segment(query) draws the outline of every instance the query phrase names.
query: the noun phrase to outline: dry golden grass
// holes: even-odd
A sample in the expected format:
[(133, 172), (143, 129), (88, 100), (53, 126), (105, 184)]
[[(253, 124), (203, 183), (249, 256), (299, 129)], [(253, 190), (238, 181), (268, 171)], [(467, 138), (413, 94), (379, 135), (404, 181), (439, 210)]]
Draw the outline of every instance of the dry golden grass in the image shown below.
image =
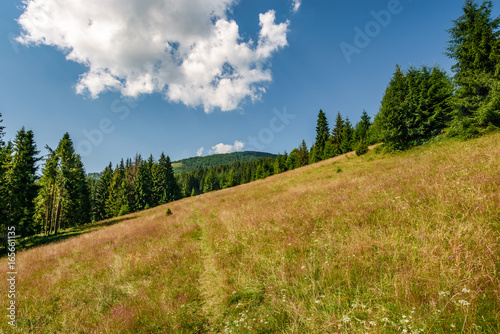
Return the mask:
[[(500, 263), (500, 134), (495, 134), (477, 140), (438, 142), (397, 155), (375, 155), (340, 157), (241, 186), (183, 200), (137, 214), (136, 218), (61, 242), (18, 253), (18, 327), (14, 331), (4, 320), (0, 326), (6, 333), (353, 333), (500, 333), (500, 284), (498, 271)], [(0, 275), (6, 277), (6, 258), (0, 261)], [(7, 286), (4, 279), (0, 287), (7, 293)], [(174, 214), (164, 215), (168, 206)]]

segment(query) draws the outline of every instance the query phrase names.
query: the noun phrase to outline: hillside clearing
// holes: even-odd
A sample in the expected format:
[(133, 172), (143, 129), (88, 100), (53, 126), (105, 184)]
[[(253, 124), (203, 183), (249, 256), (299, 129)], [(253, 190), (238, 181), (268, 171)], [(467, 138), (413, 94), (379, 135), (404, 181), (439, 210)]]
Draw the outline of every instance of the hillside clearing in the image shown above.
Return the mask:
[[(498, 273), (500, 262), (500, 133), (465, 142), (457, 141), (436, 142), (396, 155), (377, 155), (372, 152), (362, 157), (339, 157), (240, 186), (185, 199), (133, 215), (129, 220), (57, 243), (18, 252), (16, 259), (18, 278), (16, 286), (17, 333), (367, 333), (496, 333), (500, 332), (500, 282)], [(0, 275), (7, 277), (7, 258), (0, 261)], [(13, 332), (4, 317), (0, 327), (6, 333)], [(5, 278), (0, 288), (7, 294), (8, 286)], [(168, 207), (173, 215), (164, 215)], [(5, 311), (8, 300), (4, 298)]]

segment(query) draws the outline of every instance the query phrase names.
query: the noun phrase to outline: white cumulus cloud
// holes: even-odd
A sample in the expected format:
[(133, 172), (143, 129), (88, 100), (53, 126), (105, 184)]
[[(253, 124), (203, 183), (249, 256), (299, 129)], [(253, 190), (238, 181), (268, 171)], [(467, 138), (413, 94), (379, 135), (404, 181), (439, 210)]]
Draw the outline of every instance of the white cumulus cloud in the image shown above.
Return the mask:
[(204, 147), (201, 147), (197, 150), (196, 155), (198, 157), (202, 156), (202, 155), (204, 151)]
[(242, 150), (244, 147), (244, 143), (236, 140), (233, 145), (220, 143), (216, 145), (212, 146), (211, 150), (208, 152), (211, 154), (225, 154), (233, 152)]
[(271, 81), (269, 61), (273, 53), (287, 45), (288, 22), (276, 23), (275, 11), (271, 10), (259, 15), (260, 32), (256, 41), (244, 40), (240, 35), (238, 23), (226, 16), (238, 0), (24, 0), (25, 8), (18, 21), (23, 31), (18, 41), (27, 45), (51, 45), (66, 53), (67, 59), (85, 65), (88, 70), (80, 76), (75, 92), (96, 98), (102, 93), (108, 91), (119, 91), (125, 96), (136, 97), (141, 94), (160, 93), (169, 101), (181, 103), (191, 107), (202, 106), (207, 113), (218, 107), (223, 111), (235, 110), (246, 99), (257, 101), (265, 91), (263, 85)]
[(293, 12), (296, 13), (297, 13), (301, 5), (301, 0), (293, 0), (292, 7)]

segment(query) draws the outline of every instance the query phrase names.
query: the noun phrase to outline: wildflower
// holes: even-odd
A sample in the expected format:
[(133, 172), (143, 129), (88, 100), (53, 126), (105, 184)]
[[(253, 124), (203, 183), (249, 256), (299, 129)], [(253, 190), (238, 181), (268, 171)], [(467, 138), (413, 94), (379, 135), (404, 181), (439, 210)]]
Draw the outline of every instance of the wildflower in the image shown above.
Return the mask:
[(458, 303), (464, 306), (468, 306), (469, 304), (470, 303), (465, 300), (459, 300)]
[(462, 291), (462, 293), (468, 293), (471, 291), (469, 289), (465, 288), (463, 288)]
[(316, 304), (320, 303), (320, 300), (316, 300), (315, 303), (318, 303)]
[(372, 326), (376, 326), (376, 322), (372, 321), (371, 321), (368, 323)]
[(351, 319), (349, 318), (351, 317), (345, 316), (344, 315), (342, 321), (345, 323), (349, 323)]
[(388, 318), (382, 318), (381, 321), (386, 323), (387, 322), (389, 321)]

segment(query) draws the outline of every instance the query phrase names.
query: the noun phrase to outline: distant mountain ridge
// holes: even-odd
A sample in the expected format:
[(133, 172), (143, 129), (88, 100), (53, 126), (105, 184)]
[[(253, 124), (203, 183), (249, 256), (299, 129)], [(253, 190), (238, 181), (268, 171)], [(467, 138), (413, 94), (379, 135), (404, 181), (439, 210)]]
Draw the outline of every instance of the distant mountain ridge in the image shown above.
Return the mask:
[(175, 174), (179, 174), (184, 172), (188, 172), (200, 167), (211, 167), (230, 164), (235, 161), (242, 162), (246, 162), (269, 157), (274, 159), (277, 155), (269, 153), (264, 152), (250, 151), (245, 151), (243, 152), (236, 152), (224, 154), (216, 154), (207, 156), (199, 157), (193, 157), (180, 160), (172, 162)]

